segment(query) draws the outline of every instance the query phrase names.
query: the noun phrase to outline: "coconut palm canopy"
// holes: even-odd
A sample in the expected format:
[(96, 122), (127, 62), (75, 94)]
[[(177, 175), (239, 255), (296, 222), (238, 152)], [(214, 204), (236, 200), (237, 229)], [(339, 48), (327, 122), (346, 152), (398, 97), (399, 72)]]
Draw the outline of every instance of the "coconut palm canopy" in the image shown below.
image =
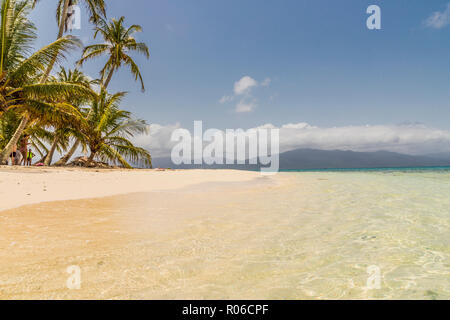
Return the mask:
[(133, 36), (136, 32), (142, 32), (142, 27), (138, 25), (132, 25), (127, 28), (124, 25), (125, 18), (121, 17), (119, 20), (113, 19), (109, 22), (100, 18), (97, 26), (95, 29), (94, 39), (99, 34), (103, 37), (104, 43), (87, 46), (84, 50), (83, 55), (79, 62), (80, 66), (86, 61), (100, 56), (107, 55), (108, 59), (104, 67), (100, 72), (101, 78), (105, 80), (103, 85), (107, 88), (114, 73), (124, 65), (128, 67), (136, 80), (140, 81), (142, 90), (145, 90), (143, 79), (138, 66), (129, 54), (131, 52), (137, 52), (149, 58), (149, 50), (146, 44), (141, 42), (136, 42)]
[(133, 119), (130, 112), (122, 110), (119, 107), (121, 101), (125, 94), (123, 91), (112, 95), (108, 94), (103, 88), (100, 93), (92, 100), (92, 104), (88, 113), (85, 126), (81, 129), (84, 143), (89, 147), (91, 153), (88, 160), (92, 160), (96, 157), (102, 161), (118, 163), (127, 168), (132, 168), (128, 161), (144, 166), (151, 166), (151, 157), (149, 152), (145, 149), (134, 146), (129, 139), (138, 134), (142, 134), (147, 133), (148, 127), (147, 123), (143, 120), (137, 120)]
[[(33, 42), (36, 38), (37, 29), (27, 17), (37, 1), (22, 0), (0, 0), (1, 9), (0, 44), (0, 162), (4, 164), (13, 149), (25, 136), (32, 138), (31, 144), (43, 155), (47, 165), (51, 164), (52, 157), (55, 150), (62, 152), (68, 148), (73, 137), (80, 139), (91, 149), (91, 160), (97, 158), (117, 163), (126, 167), (131, 167), (125, 159), (134, 162), (142, 161), (143, 165), (151, 165), (149, 152), (132, 145), (131, 141), (125, 140), (134, 134), (145, 133), (147, 125), (143, 121), (131, 119), (131, 114), (119, 109), (119, 102), (124, 93), (108, 95), (103, 88), (97, 94), (94, 89), (101, 86), (99, 80), (95, 81), (83, 74), (80, 70), (63, 68), (53, 76), (45, 76), (55, 64), (60, 64), (68, 54), (74, 54), (81, 45), (77, 38), (70, 36), (61, 36), (54, 42), (37, 50), (33, 50)], [(104, 13), (104, 1), (84, 1), (93, 16), (92, 21), (103, 21), (99, 15)], [(65, 5), (74, 3), (73, 1), (59, 0), (57, 13), (60, 18)], [(100, 121), (98, 126), (92, 126), (96, 121)]]

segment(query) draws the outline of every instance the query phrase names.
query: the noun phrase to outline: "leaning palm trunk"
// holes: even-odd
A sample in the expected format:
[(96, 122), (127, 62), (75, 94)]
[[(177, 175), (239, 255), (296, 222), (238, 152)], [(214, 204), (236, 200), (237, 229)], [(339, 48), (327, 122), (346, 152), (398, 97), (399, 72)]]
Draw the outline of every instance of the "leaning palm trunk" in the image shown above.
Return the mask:
[(95, 165), (94, 161), (95, 155), (96, 157), (96, 152), (91, 152), (91, 154), (90, 154), (87, 162), (87, 166), (93, 166)]
[(7, 163), (8, 158), (12, 151), (14, 146), (17, 145), (19, 140), (29, 121), (29, 120), (28, 116), (24, 116), (14, 134), (4, 149), (0, 154), (0, 164), (4, 164)]
[(63, 166), (69, 161), (76, 151), (80, 145), (80, 141), (77, 139), (68, 153), (53, 165), (56, 166)]
[(94, 159), (96, 154), (93, 152), (92, 152), (89, 157), (88, 160), (90, 162), (92, 162)]
[(44, 162), (48, 155), (48, 151), (43, 157), (40, 157), (42, 158), (35, 163), (40, 164), (44, 163)]
[(53, 156), (56, 149), (57, 145), (59, 141), (59, 136), (55, 134), (55, 136), (50, 149), (44, 161), (44, 165), (46, 166), (50, 166), (52, 161)]

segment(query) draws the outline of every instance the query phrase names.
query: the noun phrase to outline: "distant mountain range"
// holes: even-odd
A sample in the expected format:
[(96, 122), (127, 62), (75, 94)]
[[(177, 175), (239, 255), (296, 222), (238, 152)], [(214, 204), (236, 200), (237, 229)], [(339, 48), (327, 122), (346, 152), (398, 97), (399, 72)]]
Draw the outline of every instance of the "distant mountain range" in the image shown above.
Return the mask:
[(450, 152), (446, 152), (448, 153), (440, 153), (430, 154), (426, 156), (429, 157), (436, 159), (446, 160), (450, 160)]
[[(405, 167), (450, 166), (450, 153), (444, 153), (421, 156), (415, 156), (386, 151), (368, 152), (360, 152), (336, 150), (297, 149), (292, 151), (285, 152), (280, 154), (280, 170), (287, 170), (327, 169), (366, 168)], [(260, 168), (256, 165), (215, 165), (211, 166), (203, 165), (187, 165), (175, 166), (172, 162), (170, 158), (154, 158), (153, 162), (154, 168), (173, 168), (192, 169), (196, 168), (215, 169), (226, 168), (255, 170)]]

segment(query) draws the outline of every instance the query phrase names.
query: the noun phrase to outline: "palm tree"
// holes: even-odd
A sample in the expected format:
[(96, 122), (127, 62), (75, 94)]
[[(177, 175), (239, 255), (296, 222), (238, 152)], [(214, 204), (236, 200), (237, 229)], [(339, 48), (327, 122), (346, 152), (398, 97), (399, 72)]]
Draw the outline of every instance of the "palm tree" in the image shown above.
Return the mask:
[[(76, 4), (80, 1), (74, 0), (58, 0), (58, 4), (56, 13), (56, 17), (58, 24), (59, 29), (57, 39), (61, 38), (67, 30), (67, 25), (69, 18), (68, 12), (71, 6)], [(90, 21), (94, 24), (98, 22), (102, 15), (105, 16), (106, 14), (106, 7), (105, 0), (81, 0), (87, 9), (89, 13), (90, 17)], [(51, 61), (42, 77), (42, 81), (45, 82), (50, 74), (56, 62), (57, 58), (55, 57)], [(32, 0), (32, 5), (33, 7), (41, 0)]]
[(141, 73), (138, 66), (130, 56), (129, 53), (134, 51), (143, 54), (148, 58), (150, 57), (148, 48), (146, 44), (141, 42), (136, 42), (133, 36), (134, 33), (142, 31), (142, 27), (138, 25), (133, 25), (128, 28), (124, 27), (124, 16), (118, 20), (112, 19), (109, 23), (102, 18), (99, 19), (97, 26), (95, 29), (94, 39), (99, 33), (103, 38), (105, 43), (91, 45), (86, 47), (78, 64), (82, 65), (86, 61), (104, 55), (108, 56), (108, 59), (100, 74), (103, 81), (103, 86), (107, 88), (111, 80), (114, 73), (124, 65), (129, 67), (131, 72), (134, 76), (136, 81), (140, 80), (142, 90), (145, 90), (144, 84)]
[(142, 164), (147, 167), (151, 167), (151, 157), (148, 151), (142, 148), (134, 146), (130, 139), (136, 134), (140, 134), (147, 133), (148, 127), (144, 120), (135, 120), (131, 118), (130, 112), (119, 109), (119, 104), (125, 93), (121, 92), (110, 96), (103, 87), (93, 102), (88, 116), (86, 128), (82, 129), (85, 143), (90, 148), (89, 164), (96, 158), (102, 161), (109, 162), (118, 163), (127, 168), (132, 168), (128, 161)]
[(0, 42), (0, 113), (11, 112), (16, 112), (21, 119), (19, 124), (0, 154), (0, 163), (4, 163), (29, 123), (37, 118), (48, 115), (57, 110), (66, 108), (66, 104), (52, 103), (58, 99), (78, 94), (83, 95), (92, 95), (91, 91), (78, 84), (58, 82), (39, 83), (38, 79), (49, 65), (56, 55), (56, 61), (61, 60), (68, 51), (78, 46), (79, 42), (75, 38), (67, 36), (61, 38), (49, 45), (29, 55), (31, 51), (31, 41), (35, 39), (34, 26), (27, 20), (27, 16), (31, 9), (30, 1), (10, 0), (1, 0)]
[[(142, 31), (142, 27), (137, 24), (125, 29), (123, 16), (119, 20), (113, 19), (108, 24), (103, 18), (99, 18), (98, 25), (95, 29), (94, 38), (100, 33), (106, 43), (100, 44), (92, 45), (85, 48), (81, 59), (78, 63), (81, 65), (88, 60), (104, 55), (110, 56), (101, 72), (101, 79), (103, 79), (103, 88), (107, 88), (115, 71), (117, 71), (123, 64), (129, 67), (136, 80), (140, 79), (142, 91), (146, 89), (145, 88), (139, 68), (132, 58), (127, 54), (131, 51), (142, 53), (149, 59), (149, 49), (145, 43), (139, 43), (133, 38), (133, 34)], [(66, 164), (76, 151), (80, 145), (80, 141), (76, 140), (69, 152), (57, 162), (57, 166)], [(106, 73), (107, 76), (105, 80)]]
[[(88, 102), (91, 97), (84, 95), (72, 95), (59, 100), (58, 102), (64, 102), (71, 106), (74, 106), (74, 109), (66, 109), (65, 114), (57, 119), (57, 121), (50, 122), (50, 125), (54, 127), (55, 133), (49, 150), (44, 160), (44, 165), (49, 166), (52, 161), (54, 153), (58, 145), (65, 136), (67, 138), (70, 133), (76, 131), (77, 128), (84, 119), (82, 114), (79, 109), (81, 105)], [(61, 69), (57, 75), (58, 76), (52, 78), (52, 82), (60, 82), (76, 84), (86, 87), (87, 90), (91, 90), (91, 83), (94, 82), (77, 69), (71, 70), (67, 70), (61, 66)]]

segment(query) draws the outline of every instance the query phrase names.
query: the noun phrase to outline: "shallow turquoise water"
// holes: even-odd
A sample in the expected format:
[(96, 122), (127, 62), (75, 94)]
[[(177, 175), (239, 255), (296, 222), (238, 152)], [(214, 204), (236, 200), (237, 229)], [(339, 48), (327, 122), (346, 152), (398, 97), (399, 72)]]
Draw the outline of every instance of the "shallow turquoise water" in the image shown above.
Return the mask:
[[(170, 280), (162, 296), (157, 291), (145, 290), (139, 297), (153, 296), (166, 298), (235, 299), (450, 299), (450, 171), (440, 170), (397, 170), (281, 173), (275, 179), (280, 179), (280, 184), (242, 190), (238, 188), (232, 193), (195, 193), (189, 194), (189, 204), (184, 207), (183, 216), (192, 216), (188, 223), (180, 224), (178, 232), (162, 239), (162, 245), (180, 250), (176, 255), (172, 251), (163, 258), (169, 267)], [(160, 214), (166, 219), (173, 212), (170, 208)], [(155, 225), (154, 216), (148, 214), (148, 225)], [(147, 203), (143, 212), (149, 212)]]
[[(289, 249), (306, 257), (299, 270), (306, 269), (298, 279), (304, 292), (316, 298), (353, 298), (450, 299), (450, 168), (417, 168), (385, 169), (310, 172), (281, 174), (290, 177), (292, 183), (283, 195), (277, 195), (279, 209), (284, 205), (283, 215), (289, 227), (279, 239), (285, 239), (285, 245), (296, 242), (297, 246)], [(378, 273), (379, 287), (372, 288), (374, 277)]]

